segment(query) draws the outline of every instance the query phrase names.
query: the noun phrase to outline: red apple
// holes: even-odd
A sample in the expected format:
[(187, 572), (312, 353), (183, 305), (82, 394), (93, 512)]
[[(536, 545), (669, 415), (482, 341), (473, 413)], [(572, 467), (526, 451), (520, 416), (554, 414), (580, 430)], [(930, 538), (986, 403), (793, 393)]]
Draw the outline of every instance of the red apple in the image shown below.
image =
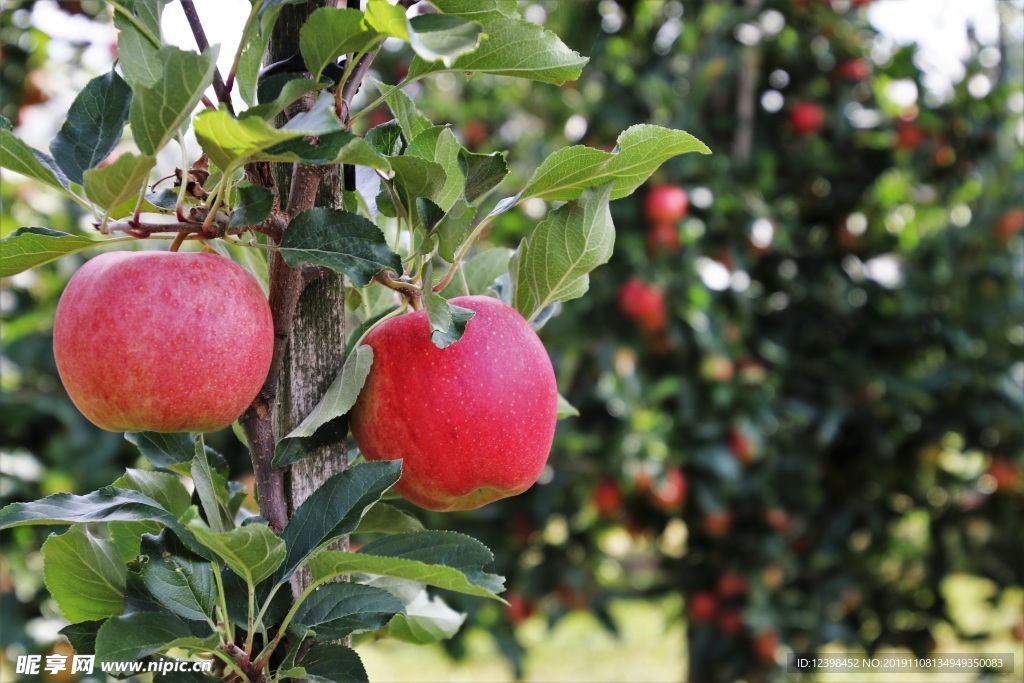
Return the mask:
[(652, 496), (655, 506), (666, 511), (678, 510), (682, 505), (686, 497), (687, 486), (685, 476), (679, 468), (671, 468), (665, 474), (664, 480), (655, 482), (652, 492)]
[(868, 78), (871, 74), (871, 66), (863, 59), (850, 59), (842, 62), (834, 69), (833, 73), (836, 78), (854, 81), (862, 81)]
[(506, 607), (506, 612), (509, 622), (515, 626), (530, 617), (534, 611), (534, 604), (518, 593), (509, 593), (506, 599), (508, 603)]
[(735, 373), (735, 366), (732, 360), (723, 355), (711, 355), (703, 358), (699, 371), (700, 376), (704, 379), (716, 382), (727, 382), (732, 380)]
[(808, 136), (820, 132), (825, 123), (825, 112), (816, 102), (802, 101), (793, 105), (789, 111), (788, 119), (791, 130), (798, 136)]
[(765, 663), (774, 663), (776, 660), (776, 654), (779, 644), (777, 632), (770, 630), (759, 632), (752, 640), (752, 649), (756, 658)]
[(410, 501), (427, 509), (442, 511), (474, 509), (501, 498), (518, 495), (533, 485), (542, 471), (552, 444), (557, 414), (557, 392), (553, 367), (544, 347), (528, 323), (511, 307), (491, 297), (470, 296), (453, 298), (450, 304), (475, 311), (461, 340), (442, 350), (433, 344), (425, 310), (393, 318), (373, 330), (364, 341), (375, 350), (371, 371), (350, 416), (354, 438), (367, 460), (403, 459), (403, 472), (395, 490)]
[(716, 589), (720, 597), (725, 598), (732, 598), (744, 595), (748, 589), (748, 584), (745, 578), (737, 574), (730, 572), (726, 572), (720, 576), (716, 584)]
[(732, 525), (732, 515), (726, 512), (718, 512), (707, 514), (702, 521), (702, 526), (704, 531), (708, 536), (715, 537), (719, 537), (725, 535), (730, 529)]
[(765, 519), (768, 525), (779, 533), (784, 533), (790, 528), (791, 522), (788, 514), (782, 508), (771, 508), (766, 511)]
[(646, 236), (646, 243), (649, 255), (653, 258), (663, 254), (674, 254), (678, 253), (680, 247), (680, 243), (678, 231), (674, 223), (666, 222), (656, 222), (649, 227)]
[(717, 612), (718, 607), (717, 600), (714, 595), (708, 592), (699, 592), (692, 595), (688, 604), (688, 610), (689, 620), (693, 623), (705, 623), (713, 619)]
[(54, 353), (59, 375), (72, 401), (87, 418), (101, 428), (112, 431), (209, 432), (229, 426), (255, 398), (269, 371), (274, 342), (272, 318), (267, 300), (255, 279), (241, 266), (216, 254), (173, 252), (109, 252), (91, 259), (74, 274), (59, 301), (54, 326)]
[(675, 223), (684, 217), (688, 208), (688, 196), (683, 188), (671, 185), (660, 185), (652, 188), (645, 199), (644, 210), (646, 217), (653, 223)]
[(591, 500), (599, 515), (606, 517), (612, 515), (623, 508), (623, 495), (620, 486), (615, 480), (608, 478), (603, 478), (597, 484), (591, 493)]
[(643, 331), (653, 334), (664, 330), (667, 325), (667, 312), (663, 292), (659, 287), (648, 284), (637, 278), (632, 278), (622, 285), (619, 292), (618, 301), (620, 309), (628, 317), (634, 320)]
[(1022, 478), (1022, 474), (1014, 464), (1007, 459), (1002, 457), (997, 457), (992, 460), (987, 472), (995, 480), (996, 490), (1001, 491), (1010, 491), (1016, 489)]
[(1024, 230), (1024, 209), (1017, 208), (1005, 212), (998, 220), (996, 224), (995, 231), (997, 238), (1003, 242), (1008, 242), (1012, 236)]
[(720, 613), (716, 620), (716, 624), (719, 630), (726, 636), (734, 636), (739, 634), (743, 629), (743, 621), (739, 612), (735, 610), (728, 610)]
[(922, 129), (914, 122), (900, 119), (896, 124), (897, 148), (903, 150), (913, 150), (919, 147), (926, 139), (926, 135)]
[(729, 446), (731, 451), (736, 459), (743, 464), (750, 464), (756, 460), (759, 454), (756, 443), (741, 427), (734, 427), (731, 431), (729, 437)]

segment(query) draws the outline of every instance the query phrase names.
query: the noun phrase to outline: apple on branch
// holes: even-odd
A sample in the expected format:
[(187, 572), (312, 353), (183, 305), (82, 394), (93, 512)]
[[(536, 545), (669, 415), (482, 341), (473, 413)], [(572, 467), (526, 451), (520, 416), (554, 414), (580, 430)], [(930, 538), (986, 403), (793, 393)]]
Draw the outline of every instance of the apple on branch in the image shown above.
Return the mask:
[(89, 421), (108, 431), (211, 432), (227, 427), (242, 414), (258, 393), (269, 371), (274, 343), (272, 318), (267, 300), (257, 281), (241, 266), (217, 254), (173, 252), (121, 252), (104, 253), (86, 262), (70, 280), (58, 304), (54, 326), (54, 354), (59, 375), (72, 401)]
[(461, 339), (443, 350), (434, 345), (425, 309), (387, 320), (367, 335), (365, 343), (374, 349), (374, 363), (351, 414), (351, 428), (356, 441), (367, 460), (403, 460), (403, 474), (394, 489), (411, 502), (427, 509), (442, 511), (475, 509), (498, 499), (521, 494), (538, 479), (551, 449), (557, 416), (557, 391), (552, 364), (540, 339), (519, 313), (499, 300), (481, 295), (452, 298), (449, 304), (475, 312)]

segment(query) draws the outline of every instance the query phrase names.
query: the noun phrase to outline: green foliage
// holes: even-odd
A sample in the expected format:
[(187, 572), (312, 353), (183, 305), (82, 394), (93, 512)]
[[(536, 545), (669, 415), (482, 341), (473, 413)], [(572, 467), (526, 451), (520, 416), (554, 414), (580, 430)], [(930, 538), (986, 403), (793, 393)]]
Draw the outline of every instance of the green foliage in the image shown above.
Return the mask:
[[(118, 34), (118, 64), (112, 72), (93, 79), (75, 99), (47, 155), (19, 140), (6, 119), (0, 127), (1, 164), (77, 206), (62, 228), (5, 229), (0, 276), (47, 277), (53, 298), (67, 276), (60, 265), (19, 274), (94, 247), (194, 226), (191, 235), (243, 262), (267, 285), (267, 253), (304, 273), (323, 267), (343, 275), (356, 323), (346, 342), (349, 358), (314, 410), (286, 437), (279, 436), (273, 466), (296, 464), (354, 404), (374, 359), (362, 339), (379, 321), (423, 305), (438, 348), (458, 343), (474, 313), (447, 302), (455, 295), (502, 292), (539, 326), (560, 310), (554, 305), (584, 293), (589, 272), (608, 260), (614, 239), (609, 201), (629, 194), (667, 158), (707, 148), (687, 134), (648, 125), (623, 132), (619, 150), (594, 159), (587, 150), (571, 149), (523, 184), (527, 191), (484, 209), (489, 194), (512, 173), (504, 153), (478, 153), (464, 145), (462, 131), (426, 117), (404, 88), (437, 73), (471, 72), (557, 85), (578, 77), (587, 60), (545, 28), (520, 17), (515, 1), (488, 3), (437, 2), (438, 13), (408, 17), (404, 9), (382, 0), (370, 0), (365, 9), (316, 9), (297, 37), (309, 76), (258, 76), (268, 38), (285, 0), (254, 2), (228, 79), (217, 73), (217, 45), (196, 53), (165, 44), (160, 29), (164, 0), (127, 0), (110, 4)], [(366, 680), (359, 657), (347, 646), (328, 643), (358, 632), (375, 632), (422, 643), (452, 638), (466, 617), (426, 588), (500, 600), (505, 578), (488, 570), (496, 559), (486, 546), (464, 534), (426, 530), (415, 516), (381, 501), (401, 475), (401, 462), (360, 462), (322, 483), (279, 530), (244, 507), (241, 483), (229, 481), (229, 464), (241, 451), (233, 439), (227, 459), (208, 446), (206, 435), (140, 433), (123, 435), (138, 453), (85, 427), (82, 449), (102, 444), (134, 465), (112, 483), (89, 493), (54, 492), (76, 487), (73, 482), (49, 482), (0, 510), (0, 528), (71, 525), (43, 542), (44, 582), (71, 627), (64, 631), (73, 646), (104, 661), (158, 659), (168, 652), (217, 661), (220, 670), (241, 680), (269, 675), (324, 681)], [(360, 166), (359, 191), (345, 193), (343, 209), (320, 207), (292, 213), (260, 175), (264, 162)], [(380, 100), (353, 112), (336, 75), (364, 77), (355, 64), (390, 36), (408, 43), (409, 75), (397, 85), (377, 84)], [(565, 200), (514, 253), (504, 248), (474, 253), (475, 242), (517, 202), (540, 198)], [(204, 156), (162, 169), (167, 150), (182, 144), (191, 128)], [(26, 405), (69, 424), (82, 419), (63, 396)], [(11, 338), (32, 347), (53, 319), (51, 309), (17, 329)], [(237, 113), (226, 97), (215, 110), (204, 93), (237, 84), (248, 109)], [(396, 119), (361, 136), (355, 123), (385, 102)], [(103, 234), (125, 233), (131, 236), (100, 241), (81, 233), (82, 209)], [(336, 540), (354, 533), (364, 544), (355, 553), (333, 550)], [(174, 188), (148, 188), (156, 173), (175, 179)], [(303, 590), (298, 576), (307, 566), (314, 584)], [(17, 375), (14, 388), (27, 388), (37, 378)], [(313, 104), (296, 114), (293, 104), (306, 97)], [(125, 126), (131, 127), (130, 150), (122, 149)], [(28, 530), (15, 532), (26, 545), (34, 538)]]

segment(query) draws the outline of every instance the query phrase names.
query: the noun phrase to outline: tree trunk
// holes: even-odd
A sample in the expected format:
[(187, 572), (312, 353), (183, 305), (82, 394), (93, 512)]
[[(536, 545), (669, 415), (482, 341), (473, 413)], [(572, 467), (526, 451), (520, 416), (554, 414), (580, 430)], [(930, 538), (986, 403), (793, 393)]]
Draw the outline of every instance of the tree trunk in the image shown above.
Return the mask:
[[(275, 413), (275, 431), (279, 436), (286, 434), (310, 413), (341, 369), (345, 359), (344, 278), (332, 271), (318, 270), (303, 282), (283, 363)], [(329, 478), (347, 467), (346, 428), (332, 430), (329, 426), (316, 436), (316, 445), (310, 449), (306, 459), (291, 467), (286, 480), (289, 516), (306, 498)], [(314, 204), (318, 206), (340, 207), (342, 202), (340, 175), (336, 166), (322, 176), (301, 174), (293, 186), (293, 164), (275, 164), (273, 170), (281, 196), (281, 206), (289, 206), (290, 196), (299, 193), (306, 194), (313, 188), (297, 186), (302, 183), (319, 183)], [(293, 56), (299, 52), (298, 40), (300, 27), (315, 9), (332, 3), (321, 0), (283, 7), (269, 42), (267, 61), (271, 63)], [(301, 591), (311, 583), (308, 571), (304, 567), (296, 576), (292, 589)], [(335, 544), (336, 549), (347, 549), (347, 537)]]

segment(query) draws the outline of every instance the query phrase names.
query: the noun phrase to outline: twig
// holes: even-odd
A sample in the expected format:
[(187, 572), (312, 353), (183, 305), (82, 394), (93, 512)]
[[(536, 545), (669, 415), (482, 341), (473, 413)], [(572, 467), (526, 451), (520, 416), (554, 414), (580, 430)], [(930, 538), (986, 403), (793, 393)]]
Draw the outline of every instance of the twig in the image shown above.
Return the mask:
[(108, 223), (101, 231), (105, 234), (124, 232), (139, 237), (147, 237), (155, 234), (168, 233), (194, 233), (205, 239), (211, 239), (248, 232), (259, 232), (276, 240), (280, 238), (288, 219), (281, 211), (275, 211), (266, 219), (259, 224), (246, 226), (242, 225), (229, 227), (227, 215), (219, 214), (216, 220), (212, 222), (208, 229), (204, 228), (203, 221), (205, 217), (204, 210), (196, 208), (192, 210), (194, 217), (198, 217), (198, 223), (190, 220), (162, 223), (149, 223), (126, 220)]
[[(207, 38), (200, 19), (194, 5), (193, 0), (179, 0), (194, 36), (200, 52), (205, 51), (209, 45)], [(218, 69), (215, 66), (213, 82), (214, 90), (219, 101), (227, 106), (230, 112), (234, 114), (230, 94)]]

